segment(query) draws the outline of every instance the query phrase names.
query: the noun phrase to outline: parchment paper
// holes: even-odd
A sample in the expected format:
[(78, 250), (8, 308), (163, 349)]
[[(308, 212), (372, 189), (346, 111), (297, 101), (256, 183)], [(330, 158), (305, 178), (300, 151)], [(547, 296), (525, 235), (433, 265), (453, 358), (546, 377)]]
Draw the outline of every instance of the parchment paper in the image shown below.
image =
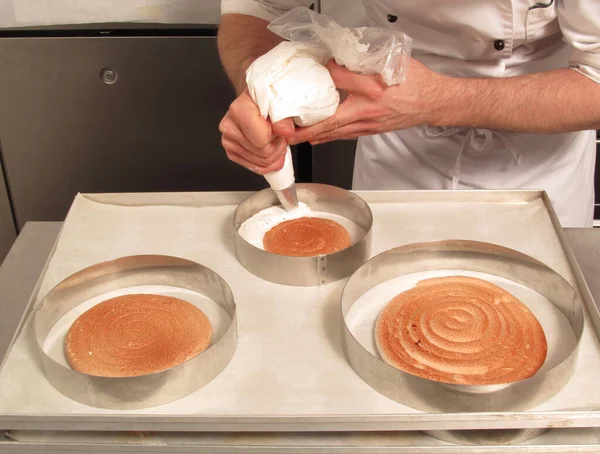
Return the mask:
[[(67, 276), (94, 263), (134, 254), (162, 254), (179, 256), (199, 262), (217, 272), (231, 287), (237, 302), (239, 339), (236, 355), (222, 374), (204, 388), (181, 400), (149, 409), (121, 412), (88, 407), (72, 401), (58, 393), (44, 378), (28, 340), (28, 323), (17, 340), (0, 375), (0, 414), (69, 414), (94, 415), (124, 413), (135, 414), (222, 415), (250, 417), (276, 415), (384, 415), (416, 412), (380, 395), (361, 380), (346, 362), (341, 344), (341, 314), (339, 303), (344, 281), (313, 288), (290, 287), (259, 280), (238, 264), (234, 250), (233, 211), (248, 194), (128, 194), (77, 196), (65, 223), (39, 292), (40, 297)], [(359, 193), (372, 207), (374, 218), (372, 254), (403, 244), (427, 240), (462, 239), (492, 242), (530, 255), (546, 263), (574, 283), (573, 277), (542, 199), (519, 202), (452, 202), (446, 197), (444, 202), (410, 202), (397, 193)], [(600, 394), (591, 392), (596, 386), (595, 372), (600, 368), (598, 342), (588, 322), (575, 375), (565, 389), (538, 409), (583, 409), (600, 406)]]

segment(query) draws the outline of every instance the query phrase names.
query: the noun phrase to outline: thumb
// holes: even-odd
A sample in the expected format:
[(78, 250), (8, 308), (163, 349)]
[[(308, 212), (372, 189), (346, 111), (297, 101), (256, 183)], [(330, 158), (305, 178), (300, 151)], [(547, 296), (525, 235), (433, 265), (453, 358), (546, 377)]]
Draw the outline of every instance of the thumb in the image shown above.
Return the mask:
[(326, 67), (330, 73), (332, 80), (337, 88), (351, 93), (368, 92), (368, 91), (381, 90), (383, 82), (379, 75), (364, 75), (358, 74), (350, 70), (343, 66), (338, 65), (332, 58), (326, 65)]
[(295, 131), (295, 127), (292, 118), (287, 118), (278, 121), (272, 124), (273, 131), (274, 135), (279, 137), (288, 138), (294, 135)]

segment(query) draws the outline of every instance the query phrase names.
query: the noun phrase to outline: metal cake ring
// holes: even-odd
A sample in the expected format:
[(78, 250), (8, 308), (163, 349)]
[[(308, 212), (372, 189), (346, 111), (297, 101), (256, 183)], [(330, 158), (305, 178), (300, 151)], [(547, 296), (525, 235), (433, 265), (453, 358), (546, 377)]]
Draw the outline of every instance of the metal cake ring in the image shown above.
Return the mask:
[(237, 207), (234, 216), (235, 241), (237, 258), (241, 265), (254, 275), (270, 282), (293, 286), (315, 286), (327, 284), (349, 276), (369, 258), (373, 217), (370, 207), (364, 200), (352, 192), (333, 186), (311, 183), (297, 184), (298, 200), (308, 205), (312, 210), (327, 212), (341, 216), (354, 222), (364, 230), (365, 234), (352, 246), (334, 253), (312, 257), (293, 257), (274, 254), (261, 249), (247, 242), (238, 232), (241, 225), (248, 219), (262, 210), (279, 204), (276, 194), (268, 188), (250, 196)]
[[(490, 243), (460, 240), (444, 240), (404, 245), (379, 254), (367, 262), (354, 273), (346, 284), (341, 297), (341, 308), (344, 321), (343, 340), (345, 353), (351, 366), (362, 379), (378, 392), (397, 402), (415, 409), (428, 412), (497, 412), (526, 410), (540, 404), (558, 392), (567, 382), (573, 373), (584, 326), (584, 311), (579, 295), (563, 277), (541, 262), (520, 252)], [(498, 385), (462, 385), (441, 383), (409, 374), (389, 365), (366, 349), (350, 331), (346, 318), (349, 310), (364, 293), (379, 284), (403, 275), (434, 270), (460, 270), (486, 273), (502, 277), (521, 284), (538, 293), (559, 309), (569, 321), (576, 339), (574, 347), (559, 357), (554, 367), (521, 381)]]
[[(235, 354), (237, 340), (236, 307), (231, 289), (221, 277), (206, 267), (195, 262), (177, 257), (157, 255), (139, 255), (124, 257), (90, 266), (68, 277), (52, 289), (40, 303), (33, 316), (33, 332), (44, 375), (51, 385), (64, 395), (80, 403), (101, 408), (130, 410), (150, 407), (167, 403), (183, 397), (199, 389), (218, 376)], [(57, 321), (72, 309), (93, 297), (112, 291), (140, 285), (162, 285), (187, 289), (204, 295), (223, 308), (230, 317), (229, 325), (220, 338), (213, 340), (207, 349), (184, 363), (160, 372), (140, 376), (119, 378), (94, 376), (76, 371), (57, 362), (44, 351), (44, 343), (50, 331)]]

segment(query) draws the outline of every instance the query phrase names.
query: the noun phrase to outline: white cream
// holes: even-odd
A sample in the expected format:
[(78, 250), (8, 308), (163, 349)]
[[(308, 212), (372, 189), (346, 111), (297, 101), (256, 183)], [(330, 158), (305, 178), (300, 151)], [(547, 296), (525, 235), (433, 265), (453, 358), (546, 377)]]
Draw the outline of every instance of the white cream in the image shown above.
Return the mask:
[(292, 118), (297, 125), (304, 126), (312, 125), (333, 115), (339, 104), (339, 96), (334, 83), (327, 69), (323, 66), (326, 62), (327, 56), (323, 50), (305, 44), (289, 42), (282, 42), (270, 51), (255, 60), (248, 69), (246, 73), (246, 81), (250, 95), (259, 108), (262, 116), (275, 122), (285, 118)]
[(330, 213), (317, 211), (313, 211), (305, 204), (300, 202), (297, 209), (290, 211), (286, 211), (280, 206), (274, 206), (263, 210), (246, 220), (239, 228), (238, 233), (249, 243), (260, 249), (264, 250), (263, 239), (265, 234), (274, 227), (283, 222), (304, 217), (314, 217), (332, 220), (338, 223), (348, 230), (353, 244), (360, 240), (366, 233), (358, 224), (344, 217)]
[[(339, 94), (327, 69), (323, 66), (328, 58), (325, 51), (308, 45), (290, 42), (282, 42), (270, 51), (258, 58), (251, 64), (246, 73), (246, 80), (249, 94), (258, 107), (262, 117), (274, 122), (290, 117), (298, 126), (308, 126), (326, 119), (335, 113), (339, 104)], [(290, 149), (288, 145), (285, 162), (282, 169), (266, 174), (265, 177), (273, 190), (281, 190), (291, 186), (295, 181)]]
[(271, 188), (274, 190), (283, 190), (295, 183), (295, 176), (292, 159), (291, 150), (288, 145), (287, 148), (283, 167), (279, 170), (268, 173), (264, 175)]

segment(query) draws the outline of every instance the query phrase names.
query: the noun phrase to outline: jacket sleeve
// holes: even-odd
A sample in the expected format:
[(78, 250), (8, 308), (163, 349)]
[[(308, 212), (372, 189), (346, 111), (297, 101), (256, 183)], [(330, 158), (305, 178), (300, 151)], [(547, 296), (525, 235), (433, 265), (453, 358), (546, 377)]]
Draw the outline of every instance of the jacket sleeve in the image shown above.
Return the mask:
[(309, 7), (313, 2), (313, 0), (221, 0), (221, 15), (233, 13), (251, 15), (269, 21), (271, 21), (297, 6), (302, 6)]
[(557, 8), (559, 24), (565, 40), (572, 48), (569, 60), (569, 66), (600, 84), (600, 5), (598, 0), (558, 0)]

